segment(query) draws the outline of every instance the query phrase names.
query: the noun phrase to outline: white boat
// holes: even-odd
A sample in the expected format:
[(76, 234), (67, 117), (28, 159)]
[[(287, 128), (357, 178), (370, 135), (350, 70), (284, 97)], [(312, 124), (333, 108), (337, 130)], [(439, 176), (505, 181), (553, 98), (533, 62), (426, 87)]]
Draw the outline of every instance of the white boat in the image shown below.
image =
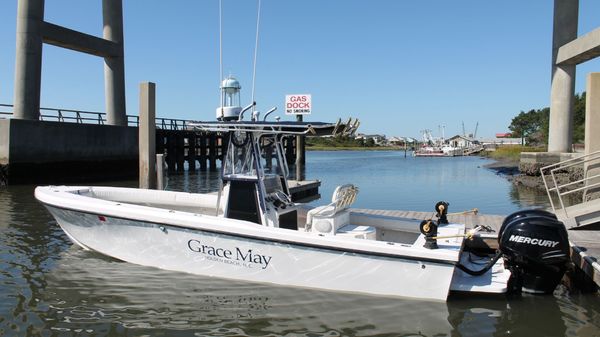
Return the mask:
[[(472, 248), (465, 236), (472, 236), (463, 224), (445, 223), (446, 202), (437, 204), (439, 219), (429, 221), (373, 215), (352, 211), (350, 207), (357, 196), (358, 189), (350, 184), (337, 187), (330, 204), (314, 208), (291, 201), (287, 180), (288, 171), (281, 142), (282, 135), (327, 134), (340, 128), (332, 124), (295, 122), (291, 123), (235, 122), (197, 123), (199, 129), (229, 133), (228, 150), (223, 161), (222, 174), (222, 187), (217, 194), (207, 194), (111, 187), (69, 186), (36, 187), (35, 196), (47, 208), (70, 239), (79, 246), (127, 262), (169, 270), (237, 280), (392, 297), (404, 297), (445, 301), (450, 291), (503, 293), (509, 290), (508, 283), (517, 275), (525, 290), (530, 283), (524, 266), (510, 263), (513, 246), (522, 244), (512, 240), (514, 223), (528, 218), (529, 214), (514, 216), (504, 230), (508, 248), (491, 256), (482, 256)], [(568, 249), (568, 243), (561, 242), (547, 249)], [(545, 236), (545, 241), (559, 240)], [(535, 281), (545, 277), (533, 275)]]

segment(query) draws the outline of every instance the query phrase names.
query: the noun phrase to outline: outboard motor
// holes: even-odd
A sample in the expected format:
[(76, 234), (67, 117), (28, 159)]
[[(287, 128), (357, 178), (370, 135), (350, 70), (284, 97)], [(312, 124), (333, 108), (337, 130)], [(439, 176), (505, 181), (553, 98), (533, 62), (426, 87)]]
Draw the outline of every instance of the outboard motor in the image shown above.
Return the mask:
[(562, 278), (570, 262), (569, 255), (570, 251), (568, 237), (565, 226), (551, 213), (539, 210), (515, 212), (506, 218), (499, 232), (499, 249), (504, 258), (506, 267), (511, 271), (511, 278), (509, 282), (509, 291), (522, 291), (530, 293), (552, 293)]

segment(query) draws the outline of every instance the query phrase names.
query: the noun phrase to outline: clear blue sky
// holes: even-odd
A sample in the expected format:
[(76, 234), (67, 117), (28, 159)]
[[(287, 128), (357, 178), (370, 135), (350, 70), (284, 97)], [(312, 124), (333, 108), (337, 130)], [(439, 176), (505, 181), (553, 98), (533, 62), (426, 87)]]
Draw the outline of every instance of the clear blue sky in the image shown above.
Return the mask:
[[(360, 131), (366, 133), (383, 133), (389, 136), (420, 136), (419, 129), (433, 129), (436, 136), (440, 124), (446, 125), (446, 137), (462, 132), (461, 121), (471, 133), (479, 121), (479, 136), (488, 137), (507, 130), (511, 120), (519, 111), (549, 106), (549, 98), (553, 0), (419, 0), (338, 0), (262, 0), (262, 9), (256, 85), (257, 108), (264, 112), (274, 105), (279, 107), (277, 114), (285, 118), (282, 110), (285, 94), (312, 93), (313, 114), (308, 120), (334, 121), (338, 118), (357, 117), (362, 121)], [(124, 17), (127, 114), (138, 114), (138, 87), (140, 82), (151, 81), (157, 83), (157, 115), (171, 118), (212, 120), (219, 100), (218, 0), (187, 1), (125, 0)], [(104, 111), (103, 62), (101, 58), (44, 45), (41, 106)], [(224, 0), (224, 71), (238, 77), (242, 84), (242, 101), (249, 104), (251, 97), (252, 58), (254, 45), (257, 2), (250, 0)], [(46, 0), (45, 21), (98, 36), (102, 34), (101, 0)], [(0, 5), (0, 103), (13, 103), (16, 0), (1, 0)], [(579, 35), (600, 26), (600, 0), (580, 0)], [(600, 59), (578, 66), (576, 91), (585, 91), (585, 76), (591, 71), (600, 71)]]

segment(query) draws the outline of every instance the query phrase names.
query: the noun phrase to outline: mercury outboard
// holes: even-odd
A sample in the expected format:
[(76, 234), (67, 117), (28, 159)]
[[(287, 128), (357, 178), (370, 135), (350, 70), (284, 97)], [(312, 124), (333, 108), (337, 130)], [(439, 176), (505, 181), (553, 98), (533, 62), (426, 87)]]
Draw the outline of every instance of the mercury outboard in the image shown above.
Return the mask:
[(509, 284), (509, 291), (535, 293), (552, 293), (562, 278), (570, 262), (569, 254), (570, 250), (567, 232), (563, 223), (557, 220), (554, 214), (541, 210), (526, 210), (511, 214), (504, 221), (498, 234), (499, 250), (505, 261), (505, 266), (510, 270), (512, 275)]

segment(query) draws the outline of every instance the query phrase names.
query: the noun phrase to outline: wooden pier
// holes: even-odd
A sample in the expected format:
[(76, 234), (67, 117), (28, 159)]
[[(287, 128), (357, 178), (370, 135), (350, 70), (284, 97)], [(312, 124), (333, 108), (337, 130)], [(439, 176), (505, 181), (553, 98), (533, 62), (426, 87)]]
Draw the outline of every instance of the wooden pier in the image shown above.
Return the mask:
[[(569, 273), (569, 283), (575, 283), (578, 289), (597, 292), (600, 286), (600, 265), (597, 260), (600, 256), (600, 231), (596, 230), (568, 230), (571, 252), (571, 259), (576, 268), (573, 273)], [(497, 232), (506, 216), (496, 215), (474, 214), (449, 214), (448, 219), (450, 222), (463, 223), (469, 228), (479, 225), (485, 225), (489, 226)], [(355, 212), (374, 214), (382, 216), (411, 218), (422, 220), (435, 218), (435, 212), (428, 212), (385, 210), (351, 209)], [(490, 242), (491, 248), (497, 248), (497, 243), (494, 247), (494, 242)]]
[[(156, 153), (164, 153), (169, 172), (180, 172), (184, 171), (186, 163), (190, 172), (194, 172), (198, 167), (202, 172), (207, 170), (214, 171), (218, 169), (217, 160), (222, 161), (223, 155), (226, 151), (228, 145), (226, 136), (219, 132), (196, 131), (187, 129), (182, 129), (156, 128)], [(283, 139), (285, 154), (288, 164), (294, 163), (296, 158), (296, 136), (291, 136)]]

